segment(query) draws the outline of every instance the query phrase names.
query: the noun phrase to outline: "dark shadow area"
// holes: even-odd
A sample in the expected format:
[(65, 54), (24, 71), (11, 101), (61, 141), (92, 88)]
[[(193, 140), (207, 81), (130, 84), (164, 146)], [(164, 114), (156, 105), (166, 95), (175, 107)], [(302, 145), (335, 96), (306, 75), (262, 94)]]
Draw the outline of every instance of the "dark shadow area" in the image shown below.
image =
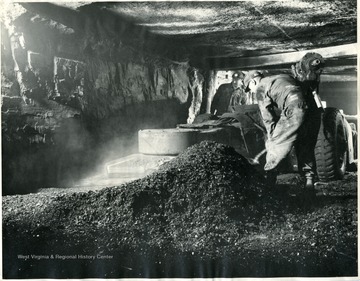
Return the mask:
[[(324, 277), (357, 276), (357, 261), (352, 257), (342, 253), (342, 249), (330, 252), (327, 258), (320, 258), (315, 252), (302, 255), (300, 259), (293, 258), (291, 250), (267, 253), (259, 255), (259, 251), (239, 253), (239, 256), (227, 256), (217, 259), (210, 259), (196, 256), (191, 253), (172, 253), (166, 254), (158, 250), (149, 251), (145, 254), (141, 252), (126, 251), (110, 252), (102, 254), (96, 252), (84, 252), (81, 247), (73, 247), (70, 252), (54, 248), (50, 254), (44, 256), (40, 241), (36, 244), (37, 252), (29, 248), (22, 248), (20, 252), (15, 248), (5, 247), (3, 263), (4, 277), (8, 279), (29, 278), (146, 278), (211, 278), (222, 277), (226, 278), (243, 277)], [(31, 256), (26, 260), (22, 257), (18, 258), (17, 253), (38, 253), (39, 257)], [(84, 258), (80, 255), (95, 256), (95, 258)], [(108, 256), (104, 258), (100, 256)]]

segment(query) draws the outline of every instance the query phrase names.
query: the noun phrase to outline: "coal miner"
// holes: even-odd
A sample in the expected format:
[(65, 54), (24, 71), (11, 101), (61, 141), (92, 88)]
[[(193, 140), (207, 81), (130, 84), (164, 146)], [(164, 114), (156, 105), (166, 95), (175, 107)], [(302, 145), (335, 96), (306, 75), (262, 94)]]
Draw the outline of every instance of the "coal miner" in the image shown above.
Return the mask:
[(254, 93), (257, 99), (267, 133), (267, 139), (265, 145), (267, 151), (265, 169), (267, 181), (270, 185), (275, 185), (277, 174), (277, 168), (279, 164), (289, 153), (293, 146), (295, 146), (298, 162), (298, 167), (300, 172), (305, 178), (305, 190), (314, 192), (315, 159), (314, 154), (314, 150), (320, 125), (322, 106), (317, 94), (317, 89), (320, 81), (320, 77), (324, 64), (323, 58), (318, 53), (307, 53), (301, 60), (292, 67), (293, 76), (283, 74), (264, 77), (262, 73), (258, 71), (249, 71), (244, 79), (245, 91)]
[(215, 115), (221, 115), (227, 112), (233, 112), (235, 107), (238, 105), (248, 104), (252, 101), (248, 101), (248, 97), (244, 90), (243, 80), (245, 75), (239, 71), (233, 73), (232, 78), (232, 82), (230, 83), (220, 85), (213, 99), (211, 106), (211, 113)]

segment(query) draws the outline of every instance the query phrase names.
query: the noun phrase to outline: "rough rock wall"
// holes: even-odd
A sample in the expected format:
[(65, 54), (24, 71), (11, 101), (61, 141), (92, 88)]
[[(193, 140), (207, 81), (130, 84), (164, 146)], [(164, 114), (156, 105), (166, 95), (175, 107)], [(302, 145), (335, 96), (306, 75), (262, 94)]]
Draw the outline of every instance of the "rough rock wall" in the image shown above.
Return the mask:
[(201, 109), (203, 78), (199, 71), (190, 67), (188, 63), (175, 63), (128, 48), (118, 40), (117, 45), (99, 23), (94, 30), (94, 23), (87, 18), (81, 25), (85, 33), (77, 33), (75, 28), (66, 26), (53, 20), (26, 10), (17, 5), (18, 14), (2, 18), (2, 54), (1, 69), (2, 89), (3, 182), (3, 193), (25, 193), (41, 187), (73, 184), (80, 178), (108, 161), (137, 151), (137, 130), (147, 128), (160, 128), (173, 127), (179, 123), (191, 122)]
[(14, 32), (9, 35), (8, 30), (2, 27), (2, 50), (1, 73), (2, 82), (1, 86), (2, 100), (1, 114), (2, 118), (2, 186), (3, 194), (20, 193), (25, 193), (34, 191), (38, 188), (70, 183), (76, 179), (76, 174), (80, 174), (87, 169), (87, 165), (82, 165), (83, 161), (82, 157), (84, 150), (90, 145), (88, 136), (80, 116), (81, 111), (77, 108), (59, 102), (53, 98), (54, 93), (53, 72), (52, 60), (45, 56), (32, 52), (26, 47), (24, 39), (21, 34)]
[(196, 91), (197, 85), (195, 70), (193, 73), (187, 65), (171, 65), (160, 68), (153, 63), (143, 64), (128, 62), (123, 63), (98, 60), (90, 60), (86, 64), (89, 86), (85, 100), (86, 104), (84, 110), (85, 113), (98, 119), (102, 119), (115, 114), (121, 109), (133, 104), (147, 102), (154, 102), (164, 100), (176, 100), (181, 104), (187, 103), (190, 95), (195, 94), (195, 99), (198, 94)]

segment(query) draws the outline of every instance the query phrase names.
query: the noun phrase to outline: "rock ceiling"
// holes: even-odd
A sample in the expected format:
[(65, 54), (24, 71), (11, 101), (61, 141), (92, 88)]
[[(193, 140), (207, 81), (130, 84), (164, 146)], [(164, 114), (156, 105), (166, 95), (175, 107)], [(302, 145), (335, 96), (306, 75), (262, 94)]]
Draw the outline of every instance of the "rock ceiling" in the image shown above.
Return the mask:
[[(69, 17), (74, 16), (80, 18), (85, 14), (95, 19), (103, 16), (108, 23), (110, 18), (115, 19), (111, 23), (114, 32), (126, 38), (128, 44), (145, 48), (154, 49), (167, 56), (182, 60), (187, 58), (195, 64), (209, 62), (216, 63), (221, 60), (221, 67), (226, 67), (233, 58), (252, 57), (313, 49), (357, 43), (357, 6), (355, 0), (324, 0), (320, 1), (304, 0), (288, 0), (286, 1), (248, 1), (176, 2), (172, 1), (132, 2), (86, 2), (56, 3), (56, 7), (61, 10), (55, 12), (54, 5), (46, 7), (44, 3), (21, 4), (26, 8), (52, 17), (66, 26), (71, 26)], [(356, 55), (350, 64), (356, 64)], [(57, 16), (64, 13), (67, 16)], [(348, 60), (344, 63), (349, 64)]]
[[(160, 35), (171, 40), (180, 41), (187, 45), (208, 51), (209, 56), (237, 56), (287, 52), (293, 50), (311, 49), (323, 46), (335, 45), (356, 42), (356, 0), (342, 1), (327, 0), (323, 1), (301, 0), (290, 0), (288, 1), (252, 1), (210, 2), (136, 2), (100, 3), (88, 4), (114, 13), (145, 28), (152, 33)], [(76, 8), (81, 10), (84, 6)]]

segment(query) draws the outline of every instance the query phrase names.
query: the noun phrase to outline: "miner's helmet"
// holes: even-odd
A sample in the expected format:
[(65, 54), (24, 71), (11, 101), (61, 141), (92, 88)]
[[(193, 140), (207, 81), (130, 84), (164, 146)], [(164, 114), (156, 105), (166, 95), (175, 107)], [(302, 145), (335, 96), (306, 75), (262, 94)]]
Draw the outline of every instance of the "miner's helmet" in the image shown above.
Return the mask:
[(250, 89), (249, 90), (249, 85), (251, 80), (257, 77), (262, 77), (264, 76), (263, 73), (257, 70), (254, 70), (250, 71), (245, 75), (244, 80), (244, 84), (245, 90), (247, 93)]
[(308, 52), (302, 57), (300, 61), (299, 61), (294, 65), (292, 67), (292, 72), (295, 78), (300, 81), (302, 82), (307, 81), (315, 81), (313, 82), (319, 81), (320, 77), (320, 75), (325, 65), (325, 61), (323, 57), (319, 54), (314, 52)]
[(233, 72), (232, 76), (233, 80), (239, 80), (239, 79), (243, 80), (245, 75), (244, 74), (244, 73), (240, 71), (236, 71), (234, 72)]
[(300, 61), (302, 63), (305, 65), (309, 65), (309, 67), (317, 69), (323, 67), (324, 67), (325, 63), (324, 59), (320, 54), (313, 52), (307, 52)]

